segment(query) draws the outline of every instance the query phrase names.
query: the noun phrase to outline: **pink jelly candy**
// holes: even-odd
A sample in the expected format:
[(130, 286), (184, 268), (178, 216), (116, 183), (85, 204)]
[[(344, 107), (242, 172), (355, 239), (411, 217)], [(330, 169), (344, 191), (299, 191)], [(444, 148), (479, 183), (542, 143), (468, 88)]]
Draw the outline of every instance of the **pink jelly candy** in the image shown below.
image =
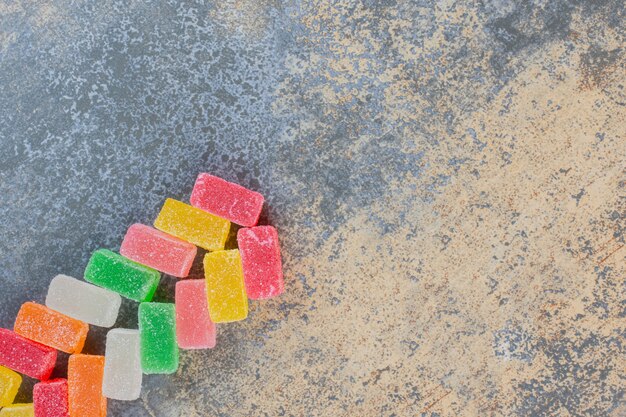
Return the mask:
[(190, 199), (191, 205), (228, 220), (234, 223), (244, 226), (253, 226), (257, 224), (262, 209), (264, 198), (261, 194), (247, 189), (239, 185), (205, 173), (200, 173), (194, 186)]
[(39, 380), (47, 380), (50, 376), (54, 368), (57, 357), (57, 352), (56, 350), (25, 338), (17, 334), (10, 330), (0, 328), (0, 365), (4, 366), (17, 372)]
[(284, 290), (284, 286), (280, 248), (276, 229), (271, 226), (258, 226), (250, 228), (243, 228), (238, 231), (237, 238), (242, 263), (245, 285), (247, 294), (250, 299), (265, 299), (280, 295)]
[(55, 379), (38, 383), (34, 385), (33, 392), (34, 417), (69, 417), (68, 394), (68, 385), (66, 379)]
[(206, 289), (206, 282), (203, 278), (202, 280), (190, 280), (180, 281), (176, 283), (175, 296), (176, 320), (176, 327), (177, 339), (179, 347), (183, 349), (198, 349), (213, 348), (216, 344), (216, 326), (209, 317)]
[(120, 250), (120, 254), (134, 261), (176, 277), (186, 277), (193, 263), (197, 250), (196, 246), (170, 235), (143, 224), (133, 224), (129, 228), (122, 243)]

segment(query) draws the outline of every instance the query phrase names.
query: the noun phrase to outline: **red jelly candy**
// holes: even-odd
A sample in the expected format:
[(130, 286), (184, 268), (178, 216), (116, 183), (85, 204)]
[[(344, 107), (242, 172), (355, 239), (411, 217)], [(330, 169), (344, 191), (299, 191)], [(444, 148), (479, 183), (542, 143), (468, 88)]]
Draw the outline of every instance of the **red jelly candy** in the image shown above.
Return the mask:
[(256, 226), (263, 206), (264, 197), (260, 194), (233, 183), (224, 180), (220, 178), (202, 172), (198, 177), (194, 186), (190, 199), (191, 205), (240, 225), (245, 226)]
[(242, 263), (245, 285), (247, 294), (250, 299), (265, 299), (280, 295), (284, 290), (284, 285), (280, 250), (277, 232), (273, 226), (259, 226), (250, 228), (243, 228), (238, 231), (237, 238)]
[(0, 328), (0, 365), (4, 366), (17, 372), (39, 380), (47, 380), (50, 376), (54, 368), (57, 357), (57, 352), (56, 350), (25, 338), (17, 334), (10, 330)]
[(42, 382), (35, 384), (33, 391), (34, 417), (69, 417), (68, 394), (68, 385), (66, 379), (56, 379), (48, 381)]

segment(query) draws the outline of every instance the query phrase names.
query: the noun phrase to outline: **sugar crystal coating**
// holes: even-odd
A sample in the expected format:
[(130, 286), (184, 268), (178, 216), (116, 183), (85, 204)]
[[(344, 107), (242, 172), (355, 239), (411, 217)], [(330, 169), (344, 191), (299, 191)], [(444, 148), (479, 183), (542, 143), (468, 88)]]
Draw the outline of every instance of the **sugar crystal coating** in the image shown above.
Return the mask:
[(160, 280), (160, 273), (153, 269), (130, 260), (118, 254), (106, 249), (99, 249), (93, 253), (84, 273), (85, 280), (99, 286), (115, 292), (129, 299), (141, 302), (151, 300)]
[(32, 403), (27, 404), (14, 404), (1, 409), (0, 411), (0, 417), (34, 417), (34, 408)]
[(179, 351), (176, 339), (176, 317), (174, 304), (168, 303), (141, 303), (139, 307), (139, 327), (141, 343), (141, 362), (143, 372), (147, 374), (168, 374), (176, 372), (179, 362)]
[(65, 315), (39, 304), (31, 302), (26, 302), (21, 307), (16, 318), (14, 326), (14, 330), (17, 334), (34, 341), (49, 346), (67, 353), (81, 353), (89, 328), (88, 324)]
[(206, 285), (205, 280), (186, 280), (177, 282), (175, 292), (176, 320), (176, 331), (178, 346), (184, 349), (198, 349), (213, 348), (216, 344), (216, 327), (210, 318), (207, 304)]
[(217, 323), (237, 321), (245, 319), (248, 314), (248, 299), (244, 287), (242, 267), (239, 251), (235, 249), (207, 253), (204, 258), (204, 269), (207, 288), (207, 294), (209, 313), (213, 322)]
[(35, 379), (46, 380), (50, 377), (55, 365), (57, 357), (57, 350), (25, 338), (8, 329), (0, 328), (0, 364), (19, 373), (23, 374)]
[(264, 198), (260, 193), (247, 189), (239, 185), (206, 173), (201, 173), (197, 178), (191, 196), (190, 201), (192, 205), (220, 217), (227, 219), (232, 222), (244, 226), (253, 226), (257, 224), (262, 209)]
[(105, 417), (107, 413), (107, 403), (106, 398), (102, 394), (102, 387), (104, 367), (105, 360), (104, 356), (79, 354), (75, 354), (70, 356), (68, 363), (68, 394), (69, 410), (71, 417)]
[(121, 298), (119, 294), (74, 278), (64, 275), (58, 275), (51, 280), (46, 299), (46, 306), (68, 316), (85, 322), (94, 325), (104, 327), (112, 327), (116, 322), (121, 302)]
[[(139, 224), (130, 227), (121, 249), (121, 255), (102, 249), (93, 254), (85, 271), (85, 279), (102, 287), (97, 287), (63, 275), (56, 276), (51, 284), (45, 306), (35, 303), (24, 303), (15, 320), (15, 334), (0, 328), (0, 361), (48, 379), (51, 369), (46, 375), (40, 367), (46, 363), (35, 355), (39, 352), (49, 360), (44, 344), (71, 354), (68, 364), (68, 379), (43, 380), (33, 388), (33, 404), (12, 407), (1, 414), (59, 417), (106, 417), (106, 393), (115, 398), (131, 400), (140, 397), (141, 373), (174, 373), (178, 367), (177, 323), (181, 324), (179, 345), (192, 349), (215, 347), (215, 327), (208, 310), (221, 322), (243, 320), (248, 314), (247, 284), (255, 298), (267, 298), (280, 294), (284, 288), (277, 235), (273, 227), (254, 228), (239, 234), (247, 252), (245, 262), (238, 250), (223, 250), (230, 226), (230, 221), (202, 211), (212, 210), (243, 225), (254, 226), (258, 220), (264, 198), (259, 194), (207, 174), (200, 174), (194, 199), (203, 210), (168, 199), (154, 225), (175, 234), (215, 252), (204, 256), (205, 279), (181, 283), (177, 287), (177, 304), (149, 303), (161, 277), (152, 267), (174, 276), (185, 277), (191, 268), (196, 252), (195, 246), (155, 229)], [(139, 309), (139, 332), (120, 328), (108, 333), (106, 357), (80, 354), (89, 329), (83, 318), (91, 323), (111, 326), (115, 322), (121, 302), (119, 294), (141, 302)], [(0, 406), (11, 401), (15, 395), (14, 380), (21, 377), (9, 369), (0, 367)], [(248, 269), (251, 285), (244, 282), (244, 269)], [(27, 355), (16, 355), (18, 349)]]
[(21, 307), (16, 318), (14, 326), (14, 331), (18, 334), (26, 338), (53, 348), (69, 353), (80, 352), (83, 347), (89, 328), (87, 324), (79, 320), (77, 320), (39, 304), (31, 302), (26, 302)]
[(106, 397), (111, 399), (131, 401), (139, 398), (141, 392), (142, 374), (140, 352), (140, 338), (138, 330), (124, 329), (113, 329), (108, 332), (106, 340), (105, 367), (104, 367), (102, 393)]
[(282, 266), (278, 236), (275, 228), (271, 226), (257, 226), (257, 227), (238, 229), (237, 239), (242, 262), (244, 279), (247, 294), (250, 299), (266, 299), (280, 295), (284, 290), (284, 286)]
[(186, 277), (193, 263), (197, 250), (196, 246), (192, 244), (160, 231), (148, 226), (140, 224), (133, 224), (129, 228), (125, 236), (120, 249), (120, 254), (134, 261), (173, 276), (178, 277)]
[(230, 228), (230, 221), (213, 215), (197, 208), (173, 199), (168, 198), (165, 202), (157, 218), (154, 223), (155, 228), (210, 251), (219, 250), (223, 249), (227, 240)]
[(5, 367), (0, 366), (0, 407), (3, 407), (12, 404), (20, 386), (22, 382), (22, 377), (17, 373)]
[(34, 413), (35, 417), (70, 417), (68, 403), (68, 385), (66, 379), (56, 379), (48, 381), (36, 383), (33, 389), (33, 393)]

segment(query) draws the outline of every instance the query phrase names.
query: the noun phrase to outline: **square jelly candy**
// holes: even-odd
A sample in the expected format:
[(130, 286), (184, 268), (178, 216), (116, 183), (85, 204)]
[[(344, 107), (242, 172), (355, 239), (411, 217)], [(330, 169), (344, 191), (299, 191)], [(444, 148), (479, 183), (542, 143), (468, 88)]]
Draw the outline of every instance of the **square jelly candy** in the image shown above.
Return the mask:
[(5, 367), (0, 366), (0, 407), (3, 407), (12, 404), (20, 386), (22, 382), (22, 377), (17, 373)]
[(175, 294), (176, 322), (176, 331), (178, 346), (184, 349), (203, 349), (216, 347), (216, 326), (211, 319), (209, 314), (207, 302), (206, 284), (205, 280), (197, 280), (183, 280), (176, 283)]
[(28, 302), (23, 304), (19, 311), (15, 321), (14, 330), (17, 334), (34, 341), (68, 353), (80, 353), (84, 345), (89, 328), (88, 324), (65, 315), (39, 304), (31, 302)]
[(138, 330), (128, 329), (113, 329), (108, 332), (106, 339), (105, 361), (102, 390), (104, 396), (112, 399), (130, 401), (138, 399), (140, 395), (142, 382), (142, 375), (140, 351), (140, 339)]
[(33, 389), (33, 395), (34, 411), (35, 417), (70, 417), (68, 403), (68, 387), (67, 380), (58, 378), (53, 380), (36, 383)]
[(238, 230), (237, 239), (241, 256), (245, 285), (247, 294), (250, 299), (266, 299), (280, 295), (284, 290), (284, 284), (280, 248), (276, 229), (271, 226), (258, 226), (250, 228), (243, 228)]
[(17, 372), (39, 380), (47, 380), (50, 376), (54, 368), (57, 357), (57, 350), (25, 338), (7, 329), (0, 328), (0, 364)]
[(175, 308), (174, 304), (168, 303), (141, 303), (139, 307), (139, 326), (141, 346), (141, 357), (142, 369), (145, 374), (170, 374), (176, 372), (179, 362), (179, 352), (176, 337), (176, 329), (175, 325), (176, 319)]
[(148, 226), (141, 224), (134, 224), (128, 228), (120, 249), (120, 253), (129, 259), (157, 270), (182, 279), (188, 275), (196, 255), (197, 249), (195, 245)]
[(148, 226), (140, 224), (133, 224), (129, 228), (125, 236), (120, 249), (120, 254), (134, 261), (173, 276), (181, 278), (188, 275), (193, 263), (197, 250), (196, 246), (180, 239)]
[(51, 280), (46, 299), (46, 306), (68, 316), (85, 322), (94, 325), (104, 327), (112, 327), (116, 322), (121, 303), (121, 299), (120, 295), (114, 292), (65, 275), (58, 275)]
[(32, 403), (27, 404), (13, 404), (5, 407), (0, 410), (0, 417), (34, 417), (34, 408)]
[(115, 292), (129, 299), (141, 302), (151, 300), (155, 292), (160, 280), (160, 273), (153, 269), (130, 260), (118, 254), (106, 249), (100, 249), (95, 251), (92, 255), (84, 273), (85, 280), (99, 286)]
[(154, 227), (164, 232), (205, 249), (211, 251), (224, 249), (225, 244), (229, 234), (230, 224), (228, 220), (221, 218), (197, 208), (173, 199), (167, 199), (154, 223)]
[(204, 258), (204, 269), (207, 288), (207, 294), (209, 313), (212, 321), (216, 323), (231, 322), (245, 319), (248, 314), (248, 300), (244, 285), (242, 268), (240, 255), (238, 249), (207, 253)]
[(107, 413), (107, 403), (106, 398), (102, 394), (102, 386), (105, 360), (105, 356), (78, 354), (74, 354), (69, 357), (68, 366), (68, 396), (69, 410), (71, 417), (105, 417)]
[(194, 186), (190, 200), (192, 205), (220, 217), (227, 219), (233, 223), (248, 227), (256, 225), (260, 216), (264, 201), (264, 197), (260, 193), (253, 191), (234, 183), (229, 182), (218, 177), (205, 173), (200, 173)]

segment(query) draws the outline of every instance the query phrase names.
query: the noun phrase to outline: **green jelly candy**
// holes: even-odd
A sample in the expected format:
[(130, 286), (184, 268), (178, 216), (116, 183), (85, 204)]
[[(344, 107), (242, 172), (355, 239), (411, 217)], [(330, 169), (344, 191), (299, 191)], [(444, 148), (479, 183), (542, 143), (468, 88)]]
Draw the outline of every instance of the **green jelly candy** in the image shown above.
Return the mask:
[(175, 308), (174, 304), (168, 303), (141, 303), (139, 307), (139, 324), (141, 351), (141, 361), (144, 374), (170, 374), (176, 372), (179, 362), (179, 350), (176, 337), (175, 314)]
[(85, 280), (91, 283), (118, 293), (123, 296), (132, 300), (142, 302), (151, 300), (155, 292), (160, 280), (160, 272), (130, 260), (118, 254), (106, 249), (99, 249), (93, 253), (84, 273)]

